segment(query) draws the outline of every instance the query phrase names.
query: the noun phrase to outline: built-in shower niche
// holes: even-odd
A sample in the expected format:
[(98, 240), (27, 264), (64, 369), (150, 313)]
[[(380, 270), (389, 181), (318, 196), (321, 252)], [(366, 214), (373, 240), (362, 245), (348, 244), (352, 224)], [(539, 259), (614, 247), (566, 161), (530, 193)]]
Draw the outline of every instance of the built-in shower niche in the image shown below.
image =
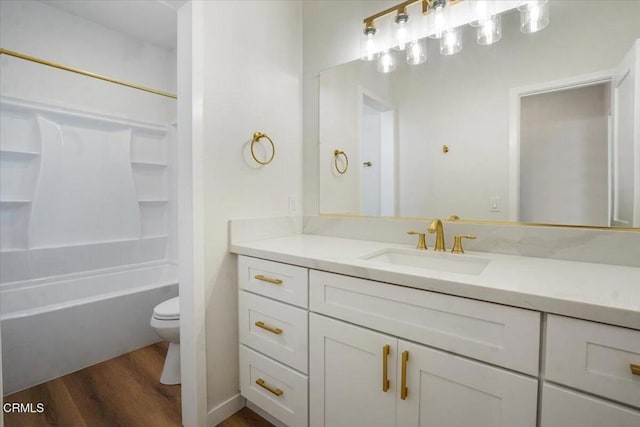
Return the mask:
[(23, 250), (27, 249), (27, 234), (28, 220), (37, 180), (40, 158), (40, 141), (35, 116), (32, 112), (18, 108), (7, 108), (3, 103), (0, 118), (0, 252)]
[(160, 237), (167, 236), (169, 232), (169, 182), (170, 167), (168, 159), (168, 140), (170, 136), (168, 132), (134, 131), (132, 135), (131, 146), (131, 164), (140, 212), (141, 230), (142, 237)]
[(0, 241), (0, 283), (29, 281), (46, 277), (157, 262), (169, 262), (174, 209), (171, 202), (175, 197), (175, 184), (172, 180), (171, 155), (173, 133), (170, 126), (109, 116), (12, 98), (2, 97), (0, 103), (2, 110), (0, 157), (2, 162), (0, 186), (0, 221), (2, 237)]

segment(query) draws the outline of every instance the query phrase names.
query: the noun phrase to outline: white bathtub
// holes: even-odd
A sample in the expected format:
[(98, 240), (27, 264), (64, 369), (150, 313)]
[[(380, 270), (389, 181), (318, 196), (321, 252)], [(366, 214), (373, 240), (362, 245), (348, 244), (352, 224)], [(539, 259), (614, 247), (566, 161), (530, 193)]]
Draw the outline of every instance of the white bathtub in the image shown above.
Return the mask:
[(2, 348), (3, 390), (5, 394), (10, 394), (109, 359), (155, 342), (159, 340), (149, 323), (153, 309), (158, 303), (178, 295), (177, 270), (175, 266), (163, 264), (151, 267), (105, 272), (88, 276), (20, 283), (3, 284), (0, 288), (0, 319), (2, 331)]

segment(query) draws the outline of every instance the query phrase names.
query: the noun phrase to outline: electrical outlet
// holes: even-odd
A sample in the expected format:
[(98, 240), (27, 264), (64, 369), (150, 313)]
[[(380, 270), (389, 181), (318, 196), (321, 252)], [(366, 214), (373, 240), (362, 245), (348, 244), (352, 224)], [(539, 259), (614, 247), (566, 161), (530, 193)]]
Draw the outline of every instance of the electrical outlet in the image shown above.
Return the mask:
[(296, 196), (289, 196), (289, 215), (293, 215), (297, 214), (298, 207), (297, 198)]
[(494, 196), (489, 198), (490, 206), (489, 211), (492, 212), (500, 212), (501, 210), (501, 204), (500, 197), (496, 196)]

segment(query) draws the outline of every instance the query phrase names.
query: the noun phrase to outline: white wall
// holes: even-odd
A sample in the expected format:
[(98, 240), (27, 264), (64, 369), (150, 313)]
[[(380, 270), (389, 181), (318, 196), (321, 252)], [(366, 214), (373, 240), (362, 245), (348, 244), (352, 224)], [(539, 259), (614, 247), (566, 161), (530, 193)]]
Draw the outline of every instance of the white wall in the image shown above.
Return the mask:
[[(592, 86), (534, 95), (521, 98), (520, 179), (520, 221), (559, 224), (587, 224), (603, 226), (609, 226), (609, 195), (608, 124), (610, 84)], [(547, 187), (549, 191), (538, 191)]]
[[(300, 203), (302, 195), (302, 3), (295, 1), (216, 1), (202, 3), (203, 45), (193, 62), (202, 61), (203, 89), (203, 156), (200, 160), (204, 172), (203, 191), (199, 196), (204, 202), (204, 224), (205, 246), (204, 259), (195, 260), (203, 263), (206, 298), (207, 382), (208, 407), (210, 411), (239, 393), (238, 371), (237, 288), (236, 257), (228, 253), (228, 221), (233, 218), (280, 216), (289, 214), (289, 196), (295, 197)], [(247, 154), (248, 143), (255, 131), (265, 132), (273, 139), (277, 149), (275, 158), (271, 164), (260, 168)]]
[[(174, 93), (176, 89), (175, 71), (176, 65), (175, 51), (164, 49), (47, 5), (43, 2), (31, 0), (1, 0), (0, 5), (0, 36), (3, 48), (115, 78)], [(3, 96), (12, 96), (98, 112), (157, 122), (175, 122), (175, 100), (104, 82), (11, 57), (3, 54), (0, 58), (2, 66), (1, 89)]]

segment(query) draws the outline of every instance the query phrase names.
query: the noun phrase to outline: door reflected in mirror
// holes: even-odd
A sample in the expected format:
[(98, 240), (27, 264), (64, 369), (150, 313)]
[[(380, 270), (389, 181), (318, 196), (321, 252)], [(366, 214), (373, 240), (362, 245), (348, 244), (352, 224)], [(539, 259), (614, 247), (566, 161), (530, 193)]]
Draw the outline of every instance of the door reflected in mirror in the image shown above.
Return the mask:
[[(323, 71), (320, 75), (320, 213), (337, 214), (448, 218), (454, 214), (465, 220), (485, 220), (577, 225), (640, 227), (640, 81), (640, 29), (636, 19), (640, 14), (640, 1), (610, 1), (604, 9), (599, 1), (550, 1), (550, 24), (543, 32), (522, 34), (517, 10), (502, 14), (502, 39), (490, 46), (477, 45), (474, 27), (462, 28), (463, 51), (451, 56), (440, 55), (437, 40), (427, 40), (427, 62), (414, 66), (399, 60), (393, 73), (378, 73), (375, 62), (355, 61)], [(334, 146), (346, 150), (356, 166), (341, 176), (332, 169)]]

